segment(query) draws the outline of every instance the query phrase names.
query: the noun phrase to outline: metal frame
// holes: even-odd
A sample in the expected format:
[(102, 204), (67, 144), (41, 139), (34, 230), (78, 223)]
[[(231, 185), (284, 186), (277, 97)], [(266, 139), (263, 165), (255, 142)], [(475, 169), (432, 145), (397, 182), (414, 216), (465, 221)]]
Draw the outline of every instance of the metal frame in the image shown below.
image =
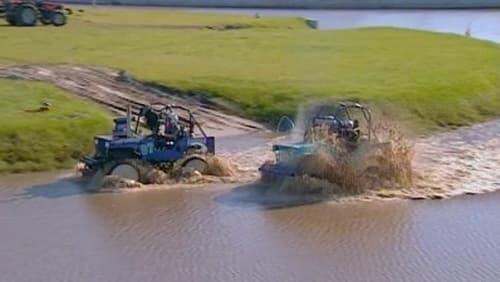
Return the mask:
[(358, 103), (350, 103), (342, 102), (337, 104), (339, 105), (331, 117), (329, 114), (328, 116), (322, 115), (317, 115), (312, 119), (313, 124), (318, 120), (330, 120), (332, 116), (335, 118), (339, 116), (341, 112), (344, 112), (348, 119), (352, 120), (350, 109), (356, 109), (360, 110), (362, 114), (368, 125), (368, 141), (370, 141), (373, 134), (372, 119), (370, 110), (366, 107)]
[[(174, 104), (153, 103), (149, 107), (155, 111), (160, 112), (164, 111), (168, 109), (177, 110), (181, 110), (187, 115), (183, 116), (179, 116), (179, 121), (183, 123), (188, 125), (190, 135), (192, 136), (196, 127), (200, 132), (204, 138), (207, 138), (208, 136), (194, 116), (191, 110), (183, 106), (174, 105)], [(144, 115), (143, 111), (140, 111), (137, 116), (134, 132), (134, 134), (138, 134), (139, 124), (140, 126), (141, 119)], [(157, 109), (153, 107), (158, 105), (162, 108)]]

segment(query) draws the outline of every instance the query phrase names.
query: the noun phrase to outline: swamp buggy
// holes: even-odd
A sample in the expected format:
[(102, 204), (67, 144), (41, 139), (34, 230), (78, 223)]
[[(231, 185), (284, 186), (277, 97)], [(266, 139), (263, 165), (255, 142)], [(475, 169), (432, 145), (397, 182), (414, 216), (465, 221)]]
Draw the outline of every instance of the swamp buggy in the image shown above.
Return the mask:
[(370, 110), (366, 107), (357, 103), (339, 103), (332, 106), (323, 106), (315, 108), (313, 113), (309, 113), (310, 118), (306, 127), (302, 141), (294, 143), (275, 144), (271, 147), (275, 155), (275, 160), (264, 163), (259, 169), (262, 175), (263, 180), (281, 180), (287, 177), (293, 177), (301, 175), (299, 167), (302, 160), (314, 154), (325, 144), (340, 144), (349, 150), (355, 150), (361, 143), (370, 144), (374, 138), (374, 132), (372, 122), (372, 116)]
[[(215, 154), (215, 138), (207, 135), (190, 110), (182, 106), (158, 104), (142, 107), (136, 117), (132, 117), (129, 109), (126, 117), (121, 117), (114, 120), (115, 127), (111, 136), (95, 136), (95, 155), (85, 157), (80, 160), (84, 163), (83, 175), (92, 175), (99, 171), (104, 175), (115, 175), (144, 183), (149, 183), (148, 175), (152, 169), (158, 169), (168, 172), (178, 168), (182, 170), (196, 171), (203, 173), (207, 167), (206, 157)], [(148, 133), (143, 135), (140, 131), (142, 126)]]

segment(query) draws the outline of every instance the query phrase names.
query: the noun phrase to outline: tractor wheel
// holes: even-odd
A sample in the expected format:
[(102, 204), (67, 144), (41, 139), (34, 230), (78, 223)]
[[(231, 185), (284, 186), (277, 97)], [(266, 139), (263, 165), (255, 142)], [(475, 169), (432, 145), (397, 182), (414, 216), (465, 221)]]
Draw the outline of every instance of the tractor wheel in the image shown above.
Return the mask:
[(63, 12), (57, 11), (52, 14), (52, 24), (55, 26), (62, 26), (66, 24), (67, 18), (66, 20), (66, 16)]
[(37, 12), (34, 7), (28, 6), (23, 6), (19, 8), (18, 9), (16, 13), (16, 25), (19, 26), (32, 26), (36, 25), (37, 19)]
[(190, 173), (196, 171), (197, 171), (203, 174), (207, 171), (208, 167), (208, 166), (207, 162), (203, 159), (199, 157), (191, 157), (184, 161), (181, 166), (182, 168), (182, 172), (185, 173)]
[(151, 169), (151, 166), (140, 160), (132, 159), (125, 159), (123, 160), (110, 161), (105, 164), (103, 169), (105, 175), (115, 175), (124, 178), (136, 181), (143, 183), (149, 183), (147, 178)]
[(10, 16), (7, 16), (6, 19), (7, 22), (11, 25), (15, 26), (16, 24), (15, 18)]

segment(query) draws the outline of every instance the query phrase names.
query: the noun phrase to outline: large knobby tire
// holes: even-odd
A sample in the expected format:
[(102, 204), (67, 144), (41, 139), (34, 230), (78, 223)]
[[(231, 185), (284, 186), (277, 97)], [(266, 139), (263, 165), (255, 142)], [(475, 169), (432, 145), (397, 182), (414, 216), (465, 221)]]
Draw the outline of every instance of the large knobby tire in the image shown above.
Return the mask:
[(182, 172), (185, 173), (191, 173), (195, 171), (197, 171), (202, 174), (206, 172), (208, 168), (208, 164), (207, 163), (203, 158), (197, 157), (191, 157), (182, 162)]
[(16, 13), (16, 25), (19, 26), (35, 26), (38, 18), (37, 12), (34, 7), (28, 6), (23, 6), (19, 7)]
[(52, 24), (55, 26), (62, 26), (66, 24), (67, 19), (65, 14), (61, 12), (54, 12), (52, 15)]
[(115, 175), (124, 178), (136, 181), (147, 184), (149, 182), (148, 177), (149, 174), (152, 169), (151, 165), (148, 164), (140, 160), (134, 159), (126, 159), (122, 160), (118, 160), (110, 161), (105, 164), (103, 168), (104, 175)]

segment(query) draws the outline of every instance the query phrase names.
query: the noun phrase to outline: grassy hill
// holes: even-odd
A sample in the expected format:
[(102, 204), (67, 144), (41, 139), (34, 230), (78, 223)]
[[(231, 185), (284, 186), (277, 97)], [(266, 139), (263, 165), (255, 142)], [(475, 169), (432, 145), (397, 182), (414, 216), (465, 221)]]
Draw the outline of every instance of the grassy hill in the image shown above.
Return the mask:
[[(126, 70), (138, 78), (202, 95), (248, 117), (271, 123), (284, 114), (293, 115), (301, 104), (320, 99), (355, 100), (371, 104), (388, 116), (419, 132), (430, 132), (438, 128), (459, 126), (477, 122), (500, 115), (500, 45), (455, 35), (393, 28), (372, 28), (341, 30), (313, 30), (308, 28), (302, 19), (294, 18), (260, 18), (149, 9), (86, 8), (84, 13), (78, 12), (69, 19), (69, 24), (63, 27), (39, 26), (32, 28), (0, 27), (0, 65), (17, 64), (82, 64), (106, 66)], [(47, 86), (0, 80), (0, 86), (25, 95), (16, 95), (17, 102), (29, 102), (34, 88), (63, 95)], [(17, 162), (45, 164), (26, 166), (38, 169), (47, 166), (55, 167), (56, 163), (9, 159)], [(59, 119), (52, 128), (68, 133), (70, 127), (64, 127)], [(34, 123), (25, 133), (37, 129), (40, 121), (26, 119), (26, 124)], [(100, 127), (93, 127), (93, 131), (85, 130), (85, 138), (89, 139)], [(0, 107), (3, 112), (16, 104), (3, 102)], [(69, 107), (75, 102), (64, 95)], [(12, 147), (2, 147), (4, 156)], [(97, 111), (89, 104), (85, 104), (89, 111)], [(58, 141), (67, 137), (51, 135)], [(4, 119), (0, 123), (0, 129), (8, 122)], [(100, 115), (99, 122), (105, 122), (104, 116)]]
[[(300, 103), (319, 98), (351, 99), (370, 102), (377, 105), (388, 113), (416, 127), (425, 129), (466, 124), (500, 114), (500, 45), (455, 35), (391, 28), (375, 28), (321, 31), (308, 29), (302, 20), (295, 18), (258, 18), (243, 16), (219, 15), (148, 9), (88, 9), (83, 13), (78, 13), (70, 19), (69, 25), (61, 28), (48, 27), (24, 28), (3, 27), (0, 38), (5, 43), (0, 46), (0, 64), (25, 63), (70, 63), (100, 65), (124, 69), (144, 80), (157, 82), (187, 91), (196, 91), (231, 105), (243, 114), (264, 121), (274, 120), (283, 114), (293, 114)], [(228, 26), (239, 26), (240, 29), (223, 30)]]

